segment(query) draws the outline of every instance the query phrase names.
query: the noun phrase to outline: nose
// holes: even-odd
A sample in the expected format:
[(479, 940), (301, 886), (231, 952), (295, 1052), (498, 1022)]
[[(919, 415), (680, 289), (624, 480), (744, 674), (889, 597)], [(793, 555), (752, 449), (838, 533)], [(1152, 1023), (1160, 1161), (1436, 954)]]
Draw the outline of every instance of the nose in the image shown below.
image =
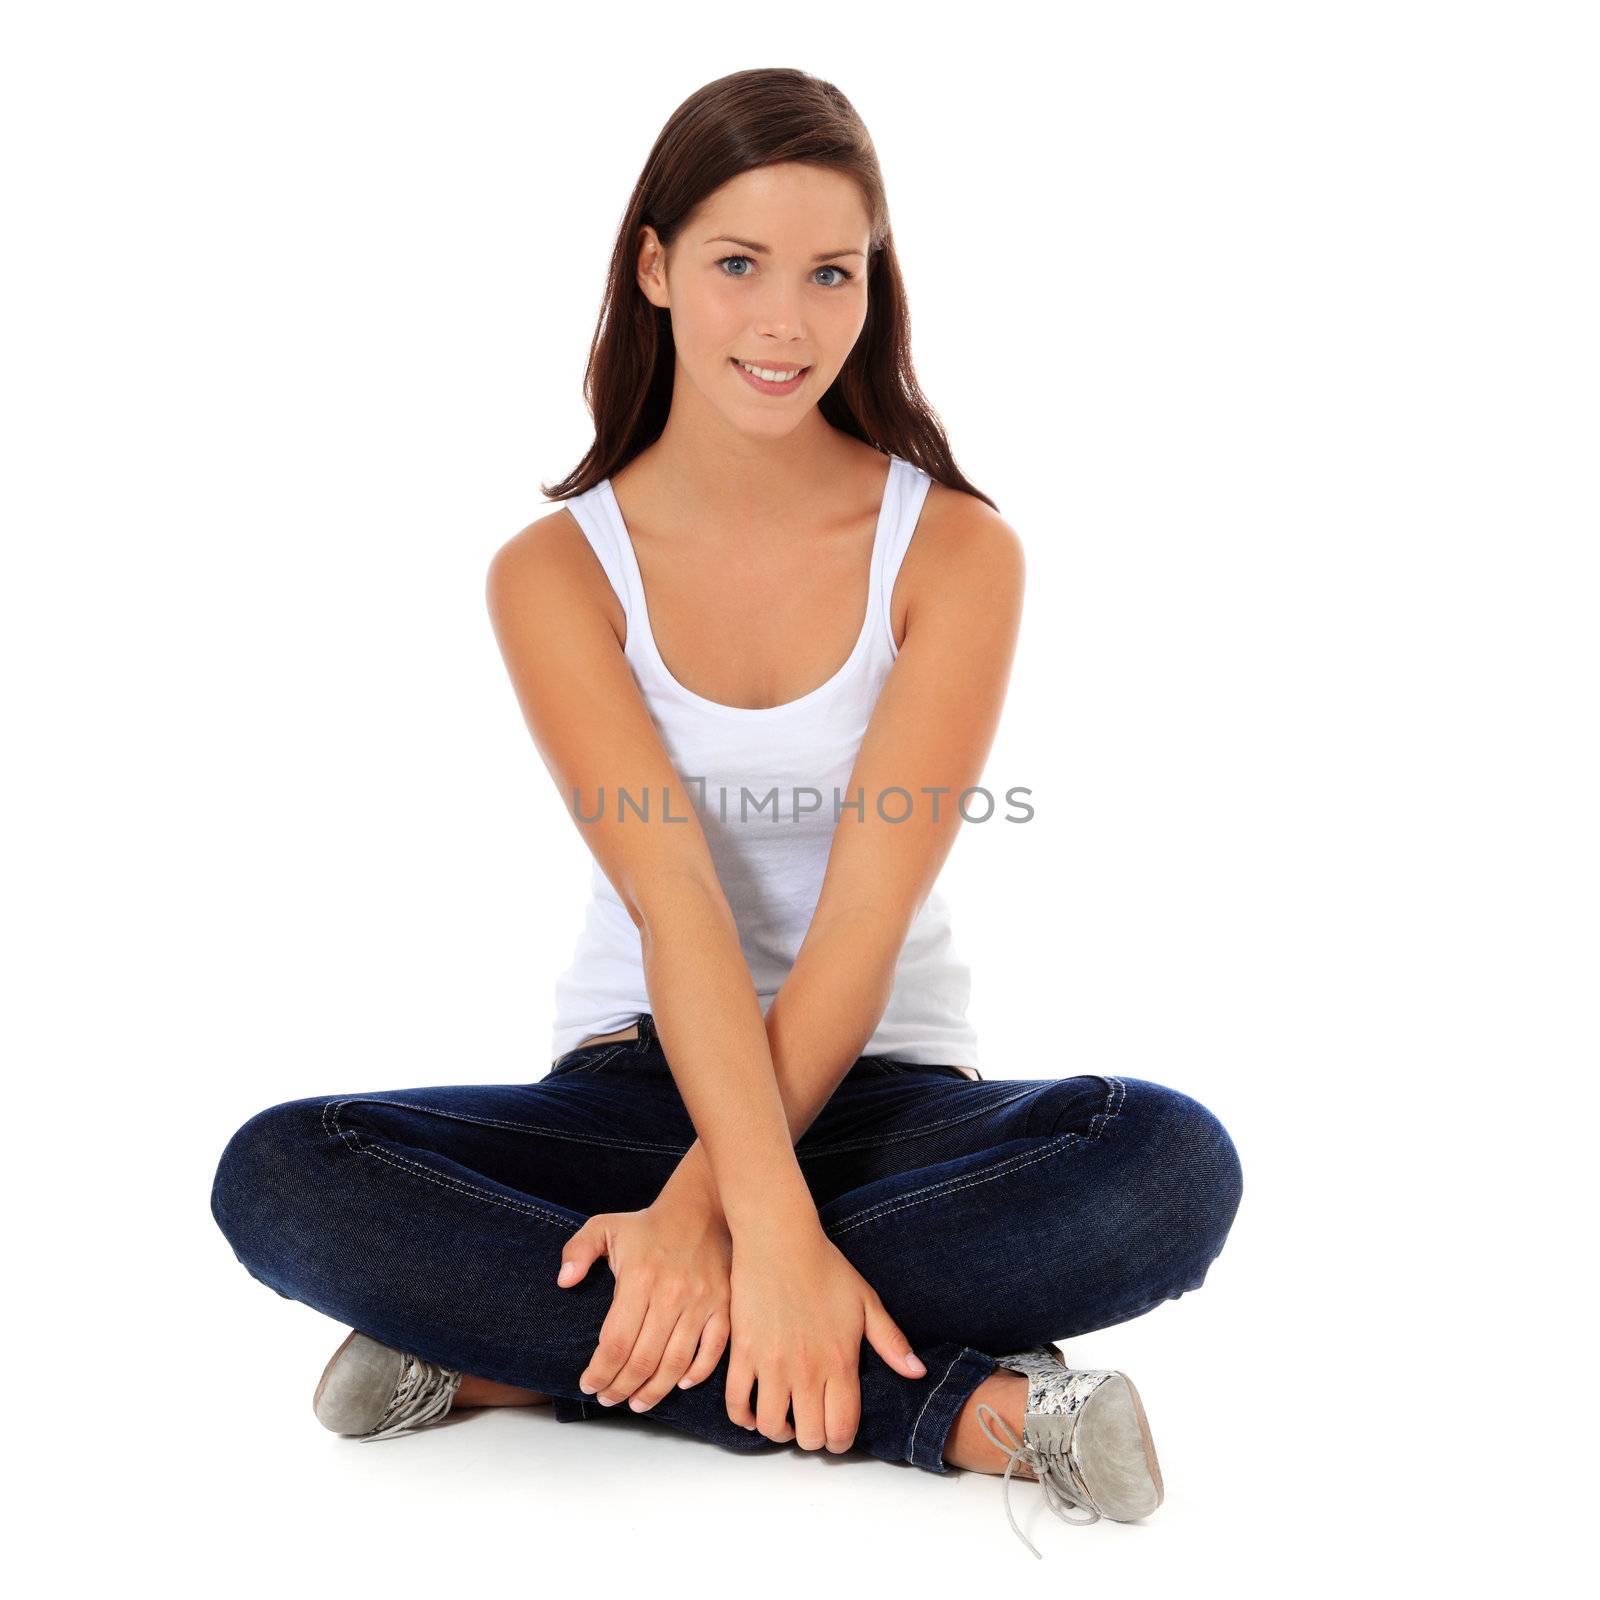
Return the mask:
[(782, 356), (781, 345), (803, 340), (805, 336), (802, 292), (796, 286), (770, 282), (763, 287), (763, 294), (753, 326), (753, 334), (764, 354), (771, 357)]

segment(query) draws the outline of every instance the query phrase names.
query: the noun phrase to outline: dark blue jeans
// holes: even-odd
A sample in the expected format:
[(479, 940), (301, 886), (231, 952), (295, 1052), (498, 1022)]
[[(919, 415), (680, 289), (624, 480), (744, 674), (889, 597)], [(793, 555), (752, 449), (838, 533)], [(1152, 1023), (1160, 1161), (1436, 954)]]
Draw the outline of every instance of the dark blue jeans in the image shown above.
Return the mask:
[[(540, 1081), (316, 1096), (275, 1105), (245, 1121), (225, 1146), (211, 1192), (212, 1213), (238, 1259), (258, 1281), (384, 1343), (477, 1376), (550, 1394), (559, 1420), (614, 1418), (623, 1425), (672, 1426), (739, 1452), (792, 1448), (732, 1423), (724, 1406), (728, 1356), (696, 1387), (671, 1391), (646, 1412), (602, 1407), (576, 1385), (594, 1350), (616, 1281), (603, 1257), (573, 1289), (556, 1285), (563, 1244), (591, 1213), (644, 1208), (654, 1200), (696, 1135), (647, 1012), (637, 1039), (591, 1046), (564, 1055)], [(863, 1340), (860, 1367), (861, 1411), (856, 1448), (943, 1474), (943, 1446), (959, 1412), (1002, 1354), (1122, 1323), (1199, 1286), (1225, 1241), (1242, 1194), (1241, 1164), (1223, 1124), (1195, 1099), (1150, 1081), (1102, 1076), (972, 1081), (956, 1068), (860, 1057), (795, 1148), (825, 1232), (877, 1292), (928, 1370), (920, 1380), (899, 1375)]]

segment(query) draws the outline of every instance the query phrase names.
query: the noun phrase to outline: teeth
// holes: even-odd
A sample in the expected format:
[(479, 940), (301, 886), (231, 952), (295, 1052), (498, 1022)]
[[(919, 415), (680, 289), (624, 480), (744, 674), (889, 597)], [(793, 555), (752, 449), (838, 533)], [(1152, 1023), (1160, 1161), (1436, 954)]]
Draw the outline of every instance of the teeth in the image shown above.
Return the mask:
[(791, 369), (771, 369), (758, 367), (739, 361), (738, 363), (747, 371), (770, 382), (779, 382), (788, 380), (804, 369), (799, 368)]

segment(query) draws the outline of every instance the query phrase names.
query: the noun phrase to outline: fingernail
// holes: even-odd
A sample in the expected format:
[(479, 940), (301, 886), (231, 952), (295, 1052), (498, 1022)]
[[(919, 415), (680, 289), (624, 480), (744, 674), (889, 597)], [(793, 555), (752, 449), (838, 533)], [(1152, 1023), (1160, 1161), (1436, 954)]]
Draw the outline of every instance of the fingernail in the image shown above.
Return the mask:
[(565, 1283), (576, 1273), (576, 1265), (572, 1263), (564, 1263), (561, 1268), (558, 1274), (558, 1282)]
[(599, 1403), (604, 1406), (611, 1406), (617, 1402), (613, 1399), (608, 1399), (603, 1396), (599, 1396)]
[(636, 1397), (629, 1400), (630, 1409), (636, 1412), (641, 1411), (645, 1409), (644, 1403)]
[(915, 1375), (925, 1375), (926, 1369), (923, 1363), (914, 1356), (910, 1356), (907, 1361), (908, 1370)]
[(580, 1381), (579, 1388), (586, 1394), (592, 1395), (595, 1391), (592, 1386), (584, 1382)]
[(691, 1386), (692, 1380), (690, 1377), (686, 1376), (680, 1380), (677, 1386), (681, 1389), (685, 1389)]

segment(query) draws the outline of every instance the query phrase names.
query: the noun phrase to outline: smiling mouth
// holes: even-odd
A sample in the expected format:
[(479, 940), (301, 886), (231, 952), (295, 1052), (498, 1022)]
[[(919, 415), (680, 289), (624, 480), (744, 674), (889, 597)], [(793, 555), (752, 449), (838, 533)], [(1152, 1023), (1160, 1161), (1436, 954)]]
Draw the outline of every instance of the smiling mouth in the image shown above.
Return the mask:
[(739, 358), (730, 358), (731, 362), (739, 366), (751, 375), (768, 382), (788, 382), (809, 371), (809, 366), (790, 368), (762, 367), (746, 362)]

